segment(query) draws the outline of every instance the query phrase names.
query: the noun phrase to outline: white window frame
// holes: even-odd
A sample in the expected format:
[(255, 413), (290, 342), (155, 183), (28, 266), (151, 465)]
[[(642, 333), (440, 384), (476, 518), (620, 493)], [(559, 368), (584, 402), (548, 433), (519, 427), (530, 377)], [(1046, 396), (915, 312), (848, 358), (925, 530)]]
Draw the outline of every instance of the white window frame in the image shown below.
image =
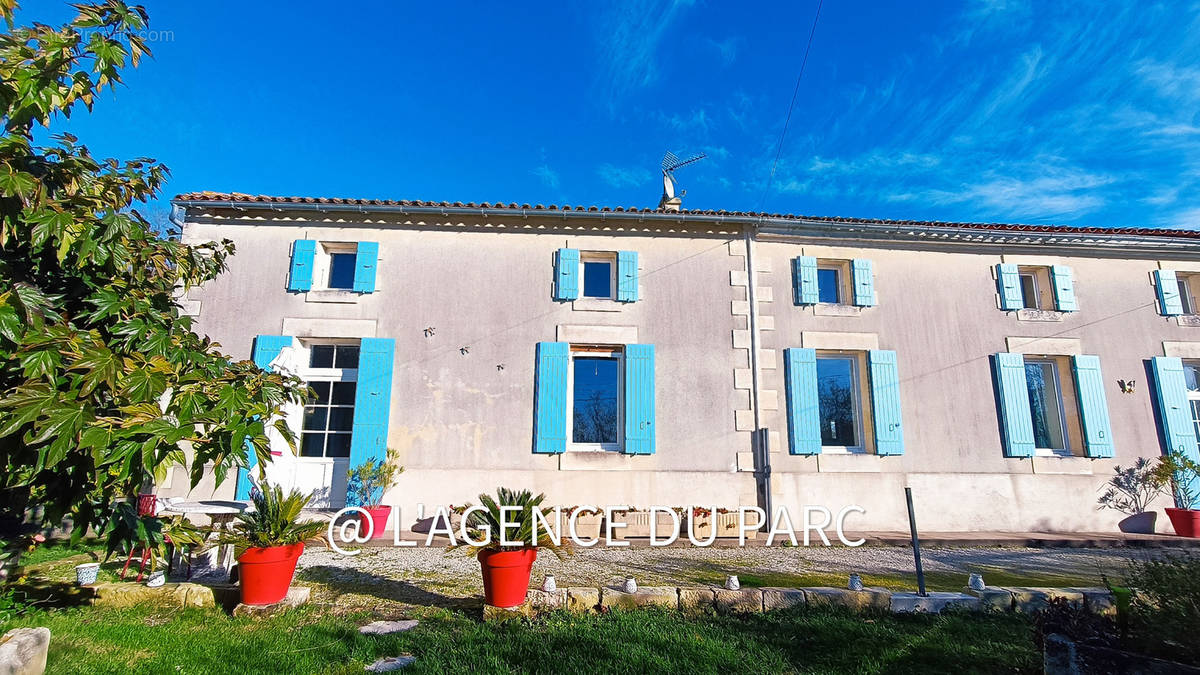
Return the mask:
[[(619, 453), (623, 451), (625, 405), (624, 374), (624, 351), (619, 347), (588, 345), (570, 345), (567, 384), (567, 446), (570, 451), (589, 452), (612, 452)], [(615, 358), (617, 362), (617, 441), (613, 443), (574, 443), (574, 386), (576, 357), (588, 357)]]
[(314, 258), (312, 290), (323, 291), (352, 292), (352, 288), (331, 288), (329, 284), (331, 269), (331, 254), (349, 254), (357, 256), (358, 242), (319, 241)]
[[(609, 251), (581, 251), (580, 255), (579, 284), (579, 299), (587, 301), (612, 301), (617, 299), (617, 276), (618, 259), (617, 253)], [(586, 284), (585, 265), (590, 262), (595, 263), (608, 263), (610, 272), (609, 277), (609, 296), (589, 296), (585, 294)]]
[[(298, 369), (296, 375), (305, 382), (358, 382), (358, 368), (311, 368), (306, 365)], [(299, 444), (302, 440), (304, 412), (304, 403), (289, 405), (286, 416), (290, 427), (295, 434), (298, 444), (295, 456), (295, 460), (309, 462), (325, 462), (341, 460), (348, 460), (348, 458), (323, 456), (319, 457), (300, 455)], [(358, 346), (361, 354), (361, 341), (356, 339), (322, 339), (320, 340), (301, 340), (297, 349), (304, 364), (311, 363), (311, 350), (313, 346), (339, 345)], [(358, 410), (356, 405), (353, 409)]]
[[(818, 304), (829, 306), (852, 306), (853, 291), (852, 270), (850, 261), (829, 259), (818, 259), (817, 268)], [(831, 303), (820, 301), (820, 270), (834, 271), (837, 275), (837, 302)]]
[(1185, 274), (1177, 274), (1177, 287), (1179, 292), (1182, 311), (1183, 315), (1191, 316), (1196, 314), (1195, 294), (1192, 289), (1192, 276)]
[[(1018, 272), (1022, 297), (1022, 307), (1025, 309), (1042, 309), (1041, 302), (1040, 291), (1038, 281), (1038, 275), (1034, 272)], [(1027, 293), (1026, 284), (1027, 279), (1031, 287), (1031, 292)], [(1031, 298), (1033, 302), (1033, 306), (1028, 305)]]
[[(1073, 455), (1067, 423), (1066, 407), (1063, 395), (1062, 380), (1059, 361), (1051, 358), (1035, 358), (1025, 357), (1025, 364), (1050, 364), (1053, 377), (1054, 395), (1056, 396), (1060, 429), (1064, 447), (1060, 449), (1035, 447), (1035, 455), (1051, 457), (1069, 456)], [(1028, 384), (1026, 394), (1028, 398)]]
[[(1189, 412), (1192, 419), (1194, 428), (1196, 429), (1197, 437), (1200, 438), (1200, 391), (1194, 391), (1186, 389), (1186, 397), (1189, 402)], [(1195, 369), (1200, 370), (1200, 361), (1190, 360), (1183, 360), (1184, 369)], [(1197, 380), (1200, 381), (1200, 373), (1197, 373)], [(1185, 387), (1186, 385), (1186, 375), (1185, 377)]]
[[(857, 353), (817, 353), (817, 360), (843, 360), (851, 362), (851, 388), (855, 417), (856, 434), (859, 444), (855, 446), (835, 446), (821, 445), (821, 453), (838, 454), (867, 454), (868, 450), (865, 440), (864, 409), (862, 403), (861, 359)], [(818, 394), (818, 418), (820, 418), (819, 401), (819, 391)]]

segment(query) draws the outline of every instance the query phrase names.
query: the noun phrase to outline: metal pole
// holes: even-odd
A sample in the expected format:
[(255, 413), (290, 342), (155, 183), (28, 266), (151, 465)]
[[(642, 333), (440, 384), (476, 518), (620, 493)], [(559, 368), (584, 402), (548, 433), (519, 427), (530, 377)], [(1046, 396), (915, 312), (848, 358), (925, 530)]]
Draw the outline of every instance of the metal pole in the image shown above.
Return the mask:
[(921, 559), (921, 554), (915, 519), (911, 487), (905, 487), (905, 492), (912, 544), (914, 553), (916, 571), (918, 586), (918, 594), (923, 597), (927, 595), (923, 570)]

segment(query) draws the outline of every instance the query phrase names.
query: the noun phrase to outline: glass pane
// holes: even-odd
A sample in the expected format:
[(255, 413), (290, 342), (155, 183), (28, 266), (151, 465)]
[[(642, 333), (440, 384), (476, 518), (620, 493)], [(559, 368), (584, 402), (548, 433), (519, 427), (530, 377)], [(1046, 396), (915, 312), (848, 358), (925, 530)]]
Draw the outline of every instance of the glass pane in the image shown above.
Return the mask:
[(346, 369), (357, 369), (359, 360), (359, 347), (350, 345), (340, 345), (336, 347), (334, 367)]
[(1065, 448), (1061, 410), (1061, 402), (1056, 373), (1056, 367), (1053, 363), (1035, 362), (1027, 362), (1025, 366), (1028, 392), (1031, 409), (1035, 444), (1036, 448), (1059, 450)]
[(1185, 315), (1190, 315), (1195, 313), (1193, 306), (1188, 280), (1185, 278), (1179, 278), (1177, 281), (1182, 310)]
[(819, 409), (821, 420), (822, 445), (853, 447), (858, 447), (857, 401), (854, 390), (854, 380), (855, 360), (846, 358), (817, 358), (817, 370)]
[(352, 382), (334, 382), (332, 385), (332, 398), (331, 403), (334, 405), (353, 405), (355, 397), (356, 383)]
[(819, 303), (839, 304), (840, 300), (839, 271), (835, 269), (818, 269), (817, 273), (818, 285)]
[(1038, 302), (1038, 294), (1036, 284), (1036, 278), (1032, 275), (1020, 275), (1023, 303), (1023, 307), (1031, 309), (1036, 309), (1039, 307)]
[(328, 408), (318, 407), (306, 407), (303, 422), (303, 430), (310, 431), (325, 431)]
[(323, 451), (325, 435), (320, 433), (308, 433), (302, 435), (300, 451), (300, 455), (306, 457), (319, 457), (323, 456)]
[(1193, 422), (1198, 438), (1200, 438), (1200, 400), (1189, 400)]
[(1200, 392), (1200, 365), (1192, 364), (1184, 364), (1184, 372), (1186, 387), (1189, 392)]
[(356, 254), (342, 253), (335, 253), (330, 256), (330, 272), (328, 284), (329, 289), (352, 289), (356, 264)]
[(584, 279), (583, 295), (586, 297), (611, 298), (611, 262), (584, 261), (583, 265)]
[(351, 439), (351, 434), (330, 434), (328, 438), (326, 452), (326, 457), (341, 457), (339, 458), (349, 457), (350, 453)]
[(330, 345), (313, 345), (310, 350), (310, 362), (309, 366), (312, 368), (333, 368), (334, 346)]
[(575, 357), (574, 362), (573, 427), (572, 441), (576, 443), (618, 443), (618, 359), (610, 357)]
[(339, 408), (335, 407), (329, 409), (329, 430), (334, 431), (348, 431), (352, 430), (353, 422), (353, 408)]
[(329, 402), (330, 386), (330, 382), (309, 382), (307, 386), (315, 392), (315, 398), (309, 401), (309, 403), (322, 404), (327, 405)]

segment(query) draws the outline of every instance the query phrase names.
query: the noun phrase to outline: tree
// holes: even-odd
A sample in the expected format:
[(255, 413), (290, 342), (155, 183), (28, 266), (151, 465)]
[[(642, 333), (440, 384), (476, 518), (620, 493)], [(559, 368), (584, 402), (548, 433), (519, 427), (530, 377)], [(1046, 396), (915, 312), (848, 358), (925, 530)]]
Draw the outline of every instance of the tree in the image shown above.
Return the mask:
[[(11, 29), (0, 37), (0, 109), (4, 128), (0, 140), (0, 517), (0, 539), (8, 538), (30, 506), (42, 506), (47, 524), (72, 515), (78, 534), (110, 517), (114, 500), (133, 494), (146, 479), (189, 459), (193, 486), (210, 464), (218, 482), (255, 455), (260, 467), (269, 460), (267, 429), (273, 425), (294, 448), (294, 438), (280, 415), (283, 405), (299, 401), (306, 388), (298, 379), (264, 372), (248, 361), (233, 362), (212, 341), (194, 332), (191, 318), (179, 315), (178, 293), (219, 276), (235, 249), (229, 240), (190, 246), (156, 231), (134, 206), (155, 199), (169, 174), (165, 166), (151, 159), (96, 159), (72, 134), (56, 134), (44, 145), (35, 144), (34, 131), (83, 108), (90, 111), (103, 89), (121, 83), (120, 71), (150, 53), (138, 35), (149, 23), (145, 10), (116, 0), (76, 7), (80, 15), (64, 27), (14, 27), (15, 1), (0, 0), (0, 11)], [(191, 445), (190, 458), (180, 447)]]

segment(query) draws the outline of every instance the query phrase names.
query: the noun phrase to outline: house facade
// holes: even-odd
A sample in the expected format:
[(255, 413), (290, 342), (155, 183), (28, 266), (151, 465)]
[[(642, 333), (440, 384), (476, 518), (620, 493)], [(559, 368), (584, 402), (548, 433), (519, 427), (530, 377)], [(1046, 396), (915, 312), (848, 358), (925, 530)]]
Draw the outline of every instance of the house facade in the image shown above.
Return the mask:
[[(180, 194), (175, 203), (186, 243), (230, 238), (238, 247), (227, 274), (180, 299), (185, 311), (232, 356), (296, 373), (310, 383), (315, 396), (287, 416), (301, 439), (295, 456), (279, 441), (267, 479), (315, 493), (322, 506), (344, 505), (349, 467), (394, 448), (405, 471), (383, 502), (400, 507), (406, 526), (416, 519), (416, 505), (464, 504), (499, 486), (533, 489), (559, 505), (784, 506), (795, 516), (804, 505), (864, 508), (846, 522), (854, 530), (901, 530), (907, 526), (903, 487), (911, 485), (921, 528), (932, 531), (1110, 531), (1123, 515), (1096, 509), (1096, 499), (1115, 467), (1174, 448), (1196, 455), (1200, 407), (1200, 322), (1192, 285), (1200, 293), (1200, 232), (882, 221), (703, 211), (270, 197), (207, 193)], [(193, 497), (244, 497), (249, 481), (242, 475), (217, 487), (202, 483)], [(160, 491), (185, 495), (187, 478), (178, 470)]]

